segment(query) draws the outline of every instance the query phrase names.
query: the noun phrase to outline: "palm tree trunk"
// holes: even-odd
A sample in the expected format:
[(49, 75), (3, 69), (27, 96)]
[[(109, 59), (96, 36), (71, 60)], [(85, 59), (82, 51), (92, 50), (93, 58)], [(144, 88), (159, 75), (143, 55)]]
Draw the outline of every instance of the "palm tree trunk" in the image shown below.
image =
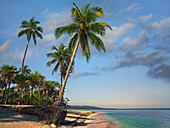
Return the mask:
[(57, 100), (55, 101), (53, 105), (60, 106), (62, 106), (62, 101), (63, 97), (66, 84), (69, 74), (73, 61), (75, 57), (76, 52), (78, 48), (80, 40), (80, 36), (79, 36), (75, 47), (72, 55), (71, 60), (68, 67), (65, 77), (63, 84), (59, 91), (59, 95), (57, 96)]
[(9, 97), (8, 96), (10, 88), (11, 83), (9, 82), (7, 94), (6, 102), (8, 105), (8, 99)]
[(60, 73), (61, 81), (60, 88), (61, 90), (62, 82), (62, 64), (60, 62)]
[(27, 41), (27, 43), (24, 55), (22, 63), (21, 72), (22, 75), (23, 71), (24, 63), (27, 51), (29, 43), (29, 41)]
[(21, 89), (20, 98), (20, 105), (24, 104), (23, 103), (23, 87), (21, 85)]
[(5, 103), (5, 98), (4, 100), (6, 91), (7, 83), (5, 86), (5, 89), (3, 93), (2, 103), (6, 104)]
[[(22, 75), (23, 73), (23, 71), (24, 63), (27, 51), (29, 43), (28, 39), (27, 42), (27, 43), (24, 55), (22, 63), (21, 72)], [(23, 91), (22, 82), (21, 84), (21, 88), (20, 101), (20, 105), (23, 104), (23, 93), (22, 89)]]
[(31, 88), (31, 92), (29, 97), (29, 101), (28, 103), (30, 106), (32, 95), (33, 97), (33, 85)]

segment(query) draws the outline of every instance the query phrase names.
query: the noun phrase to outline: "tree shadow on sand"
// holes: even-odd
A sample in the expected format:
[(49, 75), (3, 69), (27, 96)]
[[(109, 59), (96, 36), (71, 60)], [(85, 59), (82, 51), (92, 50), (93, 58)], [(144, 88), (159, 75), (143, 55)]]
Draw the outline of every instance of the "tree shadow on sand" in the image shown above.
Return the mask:
[(7, 107), (9, 108), (3, 107), (1, 107), (0, 110), (0, 123), (3, 123), (8, 122), (6, 123), (13, 122), (28, 121), (36, 121), (34, 122), (39, 121), (39, 118), (36, 116), (24, 114), (18, 114), (20, 113), (13, 110), (14, 109)]

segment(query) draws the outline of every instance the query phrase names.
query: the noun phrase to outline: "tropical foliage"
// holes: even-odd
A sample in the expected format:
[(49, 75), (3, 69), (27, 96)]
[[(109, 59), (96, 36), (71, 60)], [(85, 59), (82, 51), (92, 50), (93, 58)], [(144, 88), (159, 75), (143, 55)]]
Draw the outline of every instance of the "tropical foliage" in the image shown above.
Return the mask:
[[(28, 47), (31, 37), (33, 37), (34, 43), (35, 46), (37, 44), (36, 37), (37, 36), (41, 39), (44, 37), (40, 34), (43, 33), (43, 28), (41, 27), (36, 27), (38, 26), (36, 25), (41, 23), (38, 21), (34, 21), (34, 17), (32, 17), (29, 22), (25, 20), (23, 21), (22, 22), (20, 27), (18, 28), (24, 28), (24, 30), (23, 30), (18, 33), (18, 37), (20, 37), (24, 35), (24, 33), (27, 37), (27, 43), (23, 58), (22, 62), (21, 73), (21, 74), (23, 73), (24, 63)], [(22, 92), (21, 90), (21, 94), (20, 98), (21, 96), (20, 104), (24, 104), (22, 102)], [(21, 85), (22, 87), (22, 84)]]
[(58, 40), (62, 35), (67, 34), (71, 37), (70, 42), (69, 40), (68, 48), (62, 43), (58, 48), (54, 46), (52, 47), (53, 53), (48, 53), (47, 56), (53, 59), (46, 63), (49, 67), (53, 64), (55, 64), (54, 69), (53, 67), (52, 74), (53, 74), (59, 70), (60, 72), (60, 78), (61, 82), (60, 84), (56, 81), (52, 81), (46, 80), (44, 76), (37, 71), (31, 73), (31, 71), (26, 64), (24, 67), (24, 63), (28, 47), (31, 38), (32, 36), (35, 45), (37, 44), (36, 37), (43, 38), (41, 34), (43, 33), (43, 28), (36, 25), (41, 23), (38, 21), (34, 21), (34, 16), (28, 21), (24, 20), (19, 28), (24, 28), (18, 33), (18, 37), (26, 35), (27, 39), (27, 43), (24, 54), (22, 62), (22, 67), (18, 70), (16, 66), (11, 65), (2, 65), (0, 68), (0, 93), (1, 103), (8, 104), (21, 104), (44, 105), (53, 105), (51, 104), (62, 106), (62, 105), (67, 106), (68, 99), (67, 97), (65, 101), (63, 98), (64, 92), (66, 85), (66, 83), (70, 73), (74, 71), (73, 67), (74, 63), (74, 59), (79, 45), (81, 46), (82, 55), (86, 57), (88, 63), (91, 55), (90, 50), (90, 45), (95, 46), (98, 51), (102, 51), (106, 52), (104, 44), (100, 37), (105, 35), (106, 31), (105, 27), (107, 27), (112, 30), (112, 29), (107, 23), (103, 22), (98, 22), (97, 19), (103, 17), (103, 12), (102, 8), (98, 7), (90, 7), (90, 4), (88, 4), (80, 9), (79, 9), (75, 3), (73, 3), (74, 7), (71, 8), (71, 16), (73, 21), (74, 22), (68, 25), (56, 28), (55, 32), (55, 36)]
[(82, 54), (87, 57), (86, 58), (86, 59), (88, 63), (91, 54), (90, 53), (90, 43), (96, 47), (98, 51), (104, 50), (102, 51), (106, 52), (106, 50), (103, 42), (98, 35), (104, 36), (106, 32), (105, 26), (112, 30), (112, 29), (107, 23), (103, 22), (96, 22), (98, 18), (103, 17), (103, 12), (102, 8), (98, 7), (90, 7), (89, 8), (90, 4), (88, 4), (84, 7), (80, 9), (79, 9), (75, 3), (73, 3), (74, 7), (71, 8), (71, 16), (73, 21), (74, 22), (66, 26), (59, 27), (55, 30), (55, 34), (56, 38), (60, 38), (62, 36), (60, 35), (66, 34), (70, 35), (72, 37), (69, 43), (69, 48), (72, 53), (72, 55), (70, 63), (61, 89), (60, 89), (58, 98), (55, 104), (60, 106), (64, 92), (65, 87), (73, 61), (77, 50), (80, 43)]
[(24, 72), (22, 71), (24, 66), (24, 63), (28, 47), (30, 39), (32, 38), (30, 37), (33, 37), (34, 43), (35, 46), (37, 44), (36, 37), (37, 36), (41, 39), (44, 37), (40, 34), (43, 33), (43, 28), (41, 27), (36, 27), (38, 26), (36, 25), (41, 23), (38, 21), (34, 21), (34, 17), (32, 17), (29, 22), (25, 20), (23, 21), (22, 22), (20, 27), (18, 28), (24, 28), (24, 30), (23, 30), (18, 33), (18, 37), (20, 37), (24, 35), (24, 33), (27, 37), (27, 43), (23, 59), (22, 63), (21, 72), (22, 73)]
[(22, 100), (23, 104), (42, 105), (51, 105), (56, 101), (58, 93), (59, 88), (59, 84), (57, 81), (53, 81), (45, 80), (45, 76), (44, 76), (37, 71), (36, 71), (33, 73), (31, 73), (31, 71), (26, 64), (24, 67), (23, 73), (21, 73), (21, 69), (17, 70), (17, 67), (12, 65), (2, 65), (0, 68), (0, 102), (6, 104), (19, 104), (21, 101)]
[[(47, 66), (49, 66), (50, 68), (51, 64), (57, 63), (56, 64), (52, 71), (52, 73), (53, 75), (55, 71), (56, 72), (60, 67), (60, 75), (61, 79), (60, 88), (62, 84), (62, 79), (65, 77), (66, 71), (68, 67), (70, 61), (71, 55), (68, 50), (64, 44), (61, 44), (57, 49), (55, 46), (51, 47), (53, 48), (51, 49), (56, 51), (52, 53), (48, 53), (47, 56), (47, 57), (51, 57), (52, 59), (51, 61), (47, 62)], [(73, 72), (74, 72), (74, 71), (73, 64), (70, 71)]]

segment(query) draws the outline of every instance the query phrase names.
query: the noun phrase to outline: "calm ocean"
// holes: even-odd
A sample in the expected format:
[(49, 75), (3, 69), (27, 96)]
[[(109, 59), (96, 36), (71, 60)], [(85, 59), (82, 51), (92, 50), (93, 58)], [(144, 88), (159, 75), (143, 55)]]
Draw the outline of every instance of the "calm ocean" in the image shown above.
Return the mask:
[(100, 112), (105, 112), (104, 116), (105, 115), (109, 118), (113, 120), (116, 120), (122, 128), (170, 128), (170, 110), (111, 110), (103, 111), (103, 110)]

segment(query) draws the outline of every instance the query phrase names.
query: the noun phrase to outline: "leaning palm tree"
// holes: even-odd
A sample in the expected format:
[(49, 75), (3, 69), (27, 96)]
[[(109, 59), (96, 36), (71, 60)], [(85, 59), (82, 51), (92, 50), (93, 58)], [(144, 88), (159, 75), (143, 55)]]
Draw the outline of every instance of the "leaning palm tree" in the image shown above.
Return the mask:
[[(49, 66), (50, 68), (51, 64), (57, 63), (56, 64), (53, 70), (52, 69), (52, 73), (53, 75), (55, 71), (56, 72), (59, 68), (60, 66), (60, 76), (61, 80), (60, 89), (62, 85), (62, 80), (64, 77), (66, 73), (66, 68), (67, 70), (70, 61), (71, 55), (68, 50), (68, 49), (64, 47), (67, 47), (63, 45), (65, 44), (62, 44), (58, 47), (60, 48), (56, 48), (55, 46), (51, 47), (53, 48), (51, 49), (56, 51), (52, 53), (48, 53), (47, 56), (48, 57), (54, 58), (50, 61), (48, 63), (47, 61), (47, 66)], [(71, 72), (74, 72), (73, 65), (71, 68)]]
[(97, 19), (101, 17), (103, 17), (103, 12), (102, 8), (98, 7), (90, 7), (89, 8), (90, 4), (88, 4), (80, 10), (75, 3), (73, 3), (74, 7), (71, 8), (71, 16), (73, 20), (74, 23), (72, 23), (66, 26), (59, 27), (55, 30), (55, 34), (56, 38), (58, 38), (62, 35), (67, 33), (68, 34), (72, 37), (69, 44), (69, 47), (72, 52), (72, 55), (70, 63), (67, 70), (63, 84), (59, 92), (59, 94), (57, 100), (54, 104), (55, 105), (61, 106), (61, 103), (65, 88), (66, 84), (69, 74), (72, 63), (75, 57), (76, 52), (80, 43), (81, 46), (82, 52), (82, 54), (86, 56), (86, 60), (88, 61), (90, 57), (90, 51), (89, 42), (96, 47), (98, 51), (103, 50), (105, 53), (106, 51), (106, 50), (102, 40), (100, 39), (98, 35), (102, 35), (101, 36), (105, 35), (106, 30), (105, 29), (106, 26), (112, 30), (112, 29), (107, 23), (101, 22), (96, 22)]
[(38, 21), (34, 21), (34, 17), (32, 17), (29, 22), (25, 20), (23, 21), (22, 22), (20, 27), (18, 28), (24, 28), (24, 30), (23, 30), (18, 33), (18, 37), (20, 37), (24, 35), (24, 34), (27, 35), (27, 43), (23, 59), (22, 63), (21, 72), (22, 74), (23, 72), (24, 63), (28, 47), (30, 39), (32, 38), (30, 37), (33, 37), (34, 43), (35, 46), (37, 44), (36, 37), (37, 36), (41, 39), (43, 38), (41, 34), (42, 32), (43, 34), (43, 28), (41, 27), (36, 27), (38, 26), (36, 25), (41, 23)]

